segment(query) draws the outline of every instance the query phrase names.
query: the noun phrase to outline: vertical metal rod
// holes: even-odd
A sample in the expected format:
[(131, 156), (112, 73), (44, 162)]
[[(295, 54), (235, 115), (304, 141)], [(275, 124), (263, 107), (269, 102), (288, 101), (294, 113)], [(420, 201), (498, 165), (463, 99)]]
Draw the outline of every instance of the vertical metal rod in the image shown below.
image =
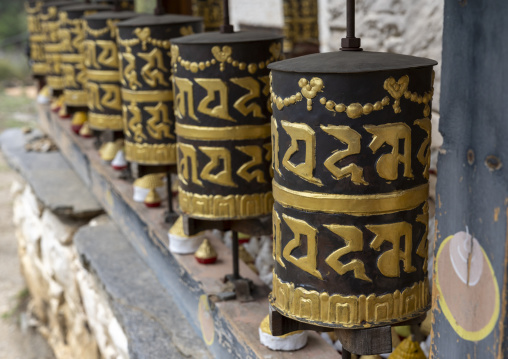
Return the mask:
[(239, 271), (239, 249), (238, 236), (238, 232), (233, 230), (232, 233), (232, 242), (233, 262), (233, 279), (236, 279), (235, 280), (240, 278)]
[(229, 1), (227, 0), (223, 0), (223, 25), (221, 25), (220, 30), (221, 33), (233, 33), (234, 31), (233, 27), (230, 23), (229, 12)]
[(342, 359), (351, 359), (351, 353), (345, 349), (343, 347), (342, 352)]
[(164, 15), (166, 12), (163, 4), (163, 0), (157, 0), (157, 4), (155, 9), (154, 12), (155, 15)]
[(167, 173), (167, 179), (168, 205), (168, 213), (172, 214), (174, 211), (172, 205), (173, 199), (172, 186), (171, 177), (171, 173), (169, 170)]
[(355, 0), (347, 0), (347, 38), (354, 38), (355, 36)]

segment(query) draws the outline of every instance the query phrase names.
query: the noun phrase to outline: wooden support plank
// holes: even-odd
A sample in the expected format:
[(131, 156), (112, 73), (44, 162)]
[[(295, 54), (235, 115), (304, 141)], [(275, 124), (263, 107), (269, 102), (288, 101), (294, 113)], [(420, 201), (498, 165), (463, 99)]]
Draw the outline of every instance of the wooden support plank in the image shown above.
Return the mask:
[(504, 107), (508, 90), (508, 48), (505, 43), (508, 36), (506, 21), (508, 3), (504, 0), (494, 0), (486, 2), (445, 0), (440, 131), (444, 138), (438, 164), (437, 205), (436, 213), (437, 235), (434, 252), (433, 297), (433, 316), (431, 358), (504, 358), (508, 356), (507, 308), (508, 276), (507, 234), (508, 194), (507, 182), (508, 124)]

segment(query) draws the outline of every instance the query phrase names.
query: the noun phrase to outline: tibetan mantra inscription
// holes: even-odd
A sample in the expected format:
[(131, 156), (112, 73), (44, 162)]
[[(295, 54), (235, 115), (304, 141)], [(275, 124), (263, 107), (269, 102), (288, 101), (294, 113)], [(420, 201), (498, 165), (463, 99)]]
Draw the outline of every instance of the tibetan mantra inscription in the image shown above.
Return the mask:
[(273, 213), (274, 241), (273, 254), (276, 264), (270, 301), (273, 307), (287, 317), (321, 326), (351, 328), (377, 326), (403, 321), (424, 313), (429, 308), (429, 285), (427, 277), (428, 189), (431, 126), (430, 109), (433, 90), (432, 66), (365, 73), (320, 74), (285, 72), (272, 68), (271, 99), (273, 105), (272, 132), (274, 171), (273, 194), (275, 203)]
[(123, 117), (125, 138), (125, 154), (127, 160), (144, 165), (171, 165), (176, 163), (176, 146), (175, 123), (173, 107), (173, 90), (171, 80), (171, 39), (177, 37), (202, 31), (202, 19), (197, 17), (174, 15), (164, 15), (160, 16), (146, 15), (118, 23), (119, 30), (117, 42), (119, 50)]
[(64, 80), (62, 74), (62, 65), (61, 60), (62, 52), (66, 52), (71, 50), (70, 31), (61, 29), (58, 10), (64, 6), (68, 6), (73, 3), (67, 1), (62, 1), (58, 2), (51, 2), (42, 6), (42, 11), (40, 15), (41, 23), (46, 39), (44, 46), (44, 50), (46, 62), (46, 79), (48, 86), (52, 89), (54, 94), (61, 93), (64, 88)]
[(230, 34), (206, 34), (187, 37), (174, 41), (172, 48), (172, 62), (174, 75), (175, 109), (177, 124), (178, 147), (179, 203), (182, 211), (195, 218), (210, 219), (242, 219), (271, 214), (273, 202), (271, 186), (272, 173), (271, 164), (269, 77), (268, 64), (280, 60), (282, 45), (280, 36), (263, 33), (234, 33)]
[(87, 72), (87, 94), (89, 114), (89, 126), (95, 130), (104, 130), (123, 131), (122, 104), (118, 52), (116, 40), (117, 29), (116, 23), (137, 16), (135, 12), (103, 12), (85, 17), (85, 30), (86, 38), (84, 46), (85, 50), (85, 64)]
[(64, 87), (65, 104), (70, 107), (87, 108), (87, 103), (85, 55), (84, 46), (85, 41), (84, 16), (91, 15), (97, 12), (110, 10), (110, 7), (104, 5), (86, 4), (63, 7), (59, 13), (60, 26), (62, 39), (61, 44), (61, 69), (63, 77)]
[(29, 35), (28, 42), (32, 73), (36, 77), (41, 77), (47, 75), (47, 65), (45, 61), (44, 44), (47, 40), (46, 35), (42, 27), (41, 20), (41, 14), (44, 3), (43, 1), (25, 1), (24, 5), (27, 17), (27, 23)]

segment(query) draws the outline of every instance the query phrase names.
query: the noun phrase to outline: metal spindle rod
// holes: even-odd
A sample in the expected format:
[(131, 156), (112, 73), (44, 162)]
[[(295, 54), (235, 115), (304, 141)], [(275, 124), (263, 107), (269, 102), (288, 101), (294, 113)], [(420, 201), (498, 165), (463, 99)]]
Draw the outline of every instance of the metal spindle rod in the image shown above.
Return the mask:
[(163, 0), (157, 0), (157, 4), (155, 9), (154, 12), (155, 15), (164, 15), (166, 13), (165, 8), (163, 2)]
[(172, 205), (173, 199), (172, 186), (171, 175), (171, 171), (168, 171), (167, 174), (167, 183), (168, 201), (168, 213), (173, 214), (174, 212)]
[(221, 33), (233, 33), (234, 31), (233, 27), (230, 23), (229, 12), (229, 1), (227, 0), (223, 0), (223, 25), (221, 25), (220, 30)]
[(360, 48), (361, 40), (355, 37), (355, 0), (347, 0), (347, 22), (346, 37), (341, 39), (341, 50), (346, 51), (361, 51), (362, 49)]
[(345, 349), (343, 347), (342, 352), (342, 359), (351, 359), (351, 353)]
[(347, 38), (354, 38), (355, 36), (355, 0), (347, 0)]
[(238, 236), (238, 232), (233, 230), (232, 233), (232, 239), (233, 269), (233, 279), (240, 279), (239, 270), (239, 249)]

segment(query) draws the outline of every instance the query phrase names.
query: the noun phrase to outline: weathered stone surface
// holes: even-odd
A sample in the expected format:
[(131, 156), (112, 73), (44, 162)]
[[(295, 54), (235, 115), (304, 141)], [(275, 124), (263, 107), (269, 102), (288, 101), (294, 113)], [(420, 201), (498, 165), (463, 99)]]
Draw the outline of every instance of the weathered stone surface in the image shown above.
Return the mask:
[[(78, 252), (85, 268), (90, 272), (94, 273), (99, 280), (124, 331), (129, 344), (129, 357), (134, 358), (210, 358), (209, 354), (202, 341), (195, 333), (170, 296), (161, 286), (153, 273), (140, 258), (128, 242), (123, 238), (118, 229), (113, 223), (82, 227), (76, 234), (74, 240)], [(111, 333), (118, 332), (110, 328)]]
[(0, 136), (0, 146), (9, 164), (23, 176), (31, 186), (36, 196), (44, 206), (56, 214), (76, 218), (91, 218), (101, 213), (102, 209), (99, 204), (68, 164), (62, 155), (58, 152), (39, 153), (26, 151), (24, 145), (31, 138), (42, 135), (37, 131), (24, 135), (20, 129), (10, 129), (3, 132)]

